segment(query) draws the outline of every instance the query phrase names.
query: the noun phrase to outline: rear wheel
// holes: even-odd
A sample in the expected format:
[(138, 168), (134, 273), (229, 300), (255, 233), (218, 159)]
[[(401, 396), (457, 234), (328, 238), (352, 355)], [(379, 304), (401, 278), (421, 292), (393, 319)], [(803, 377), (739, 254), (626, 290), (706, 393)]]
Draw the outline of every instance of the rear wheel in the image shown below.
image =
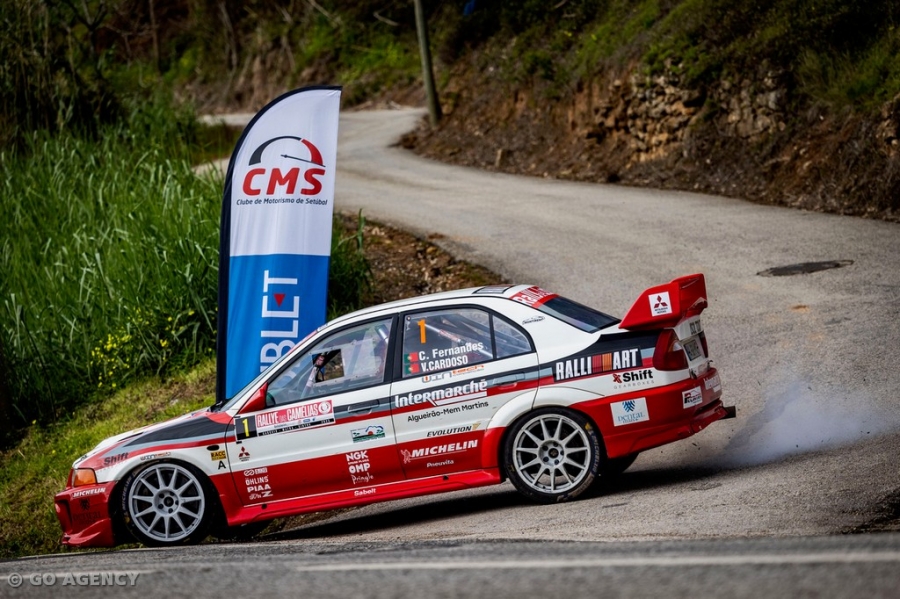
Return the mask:
[(577, 497), (589, 487), (598, 474), (600, 463), (600, 443), (596, 429), (585, 417), (574, 411), (558, 408), (544, 408), (531, 413), (521, 419), (511, 428), (505, 444), (505, 466), (509, 477), (519, 492), (537, 502), (548, 503), (566, 501)]
[(122, 510), (127, 528), (140, 542), (150, 546), (166, 546), (199, 542), (206, 536), (212, 504), (208, 499), (202, 474), (190, 466), (172, 462), (157, 462), (131, 474), (126, 480), (122, 492)]

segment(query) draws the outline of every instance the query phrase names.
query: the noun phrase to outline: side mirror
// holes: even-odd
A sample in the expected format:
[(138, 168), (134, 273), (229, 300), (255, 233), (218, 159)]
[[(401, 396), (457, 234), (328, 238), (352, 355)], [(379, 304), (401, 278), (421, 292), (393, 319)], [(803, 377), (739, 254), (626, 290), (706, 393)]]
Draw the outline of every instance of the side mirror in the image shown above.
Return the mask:
[(240, 413), (243, 414), (259, 411), (271, 406), (266, 398), (270, 397), (267, 392), (268, 388), (268, 383), (266, 382), (258, 389), (247, 403), (241, 408)]

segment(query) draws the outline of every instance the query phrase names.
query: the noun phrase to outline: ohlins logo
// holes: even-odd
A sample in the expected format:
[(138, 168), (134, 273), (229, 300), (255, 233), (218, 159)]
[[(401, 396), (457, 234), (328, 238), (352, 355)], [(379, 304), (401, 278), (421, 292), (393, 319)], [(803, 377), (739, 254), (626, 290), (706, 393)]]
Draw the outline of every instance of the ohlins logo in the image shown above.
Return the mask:
[(555, 381), (577, 378), (600, 373), (637, 367), (642, 365), (640, 348), (632, 348), (607, 353), (564, 360), (555, 363), (554, 374)]
[(272, 163), (278, 158), (297, 162), (301, 165), (290, 167), (270, 167), (261, 166), (249, 169), (245, 175), (242, 184), (242, 192), (248, 196), (254, 197), (263, 194), (270, 196), (281, 194), (289, 196), (300, 195), (315, 195), (321, 192), (323, 183), (318, 179), (326, 174), (321, 153), (315, 145), (308, 140), (293, 136), (281, 136), (269, 140), (260, 145), (252, 154), (247, 165), (252, 166), (262, 164), (264, 152), (268, 162)]

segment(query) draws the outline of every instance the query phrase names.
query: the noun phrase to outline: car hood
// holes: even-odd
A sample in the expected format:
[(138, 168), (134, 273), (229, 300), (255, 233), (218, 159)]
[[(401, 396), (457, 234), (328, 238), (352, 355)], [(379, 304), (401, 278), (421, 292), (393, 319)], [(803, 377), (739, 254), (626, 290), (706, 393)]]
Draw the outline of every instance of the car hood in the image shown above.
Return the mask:
[(167, 442), (182, 441), (214, 435), (220, 438), (231, 418), (226, 415), (210, 412), (208, 408), (199, 410), (158, 423), (131, 430), (105, 439), (89, 452), (74, 463), (75, 468), (88, 460), (105, 454), (119, 451), (126, 447), (131, 451), (149, 446), (158, 446)]

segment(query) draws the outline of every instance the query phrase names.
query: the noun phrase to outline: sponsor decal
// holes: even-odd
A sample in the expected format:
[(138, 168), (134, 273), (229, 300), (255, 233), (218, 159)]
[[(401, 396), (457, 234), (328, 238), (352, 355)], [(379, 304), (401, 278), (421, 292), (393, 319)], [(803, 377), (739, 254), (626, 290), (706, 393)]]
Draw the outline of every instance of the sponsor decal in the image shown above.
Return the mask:
[(513, 295), (510, 299), (528, 306), (536, 308), (552, 298), (557, 297), (557, 294), (546, 291), (537, 286), (533, 286), (517, 293)]
[(376, 493), (376, 489), (375, 488), (371, 488), (369, 489), (355, 490), (354, 492), (354, 496), (359, 497), (359, 496), (363, 496), (372, 495)]
[(712, 390), (716, 392), (721, 391), (721, 385), (719, 375), (717, 372), (715, 375), (704, 380), (704, 385), (706, 390)]
[(698, 318), (698, 320), (691, 322), (689, 325), (690, 335), (696, 335), (703, 331), (702, 327), (701, 322)]
[(404, 368), (406, 374), (414, 374), (448, 369), (452, 368), (465, 367), (469, 361), (468, 354), (484, 351), (484, 344), (480, 342), (468, 342), (460, 346), (443, 349), (433, 348), (429, 351), (419, 351), (404, 355)]
[(425, 412), (418, 412), (408, 415), (407, 422), (418, 422), (435, 417), (459, 414), (465, 411), (469, 411), (489, 407), (489, 403), (485, 401), (478, 401), (473, 403), (463, 404), (459, 406), (445, 407), (440, 410), (433, 409)]
[(220, 461), (226, 459), (226, 450), (220, 450), (218, 451), (214, 451), (210, 452), (211, 460), (214, 461)]
[(428, 431), (426, 437), (436, 437), (475, 431), (480, 427), (481, 422), (480, 421), (470, 425), (446, 428)]
[(369, 471), (371, 467), (366, 449), (345, 454), (349, 473), (353, 484), (357, 484), (368, 483), (374, 480), (374, 475)]
[(217, 469), (218, 470), (220, 470), (227, 469), (225, 465), (224, 461), (219, 461), (219, 463)]
[(470, 381), (461, 385), (451, 386), (418, 393), (412, 393), (394, 396), (394, 406), (398, 408), (413, 406), (429, 402), (435, 406), (440, 406), (468, 401), (486, 396), (488, 384), (485, 378), (477, 381)]
[(662, 292), (655, 294), (651, 294), (648, 298), (652, 316), (660, 316), (670, 314), (673, 312), (672, 310), (670, 297), (668, 292)]
[(535, 316), (524, 319), (522, 321), (522, 325), (529, 324), (540, 322), (544, 320), (544, 316), (540, 315), (536, 316)]
[(478, 439), (460, 442), (438, 445), (410, 450), (402, 449), (401, 454), (403, 458), (403, 463), (407, 464), (415, 460), (428, 458), (433, 456), (463, 453), (470, 449), (474, 449), (478, 447)]
[(250, 454), (246, 447), (242, 447), (238, 457), (240, 461), (248, 461), (250, 458)]
[(146, 461), (165, 458), (170, 456), (171, 452), (167, 451), (167, 452), (154, 453), (142, 455), (140, 458), (140, 461)]
[(554, 380), (558, 381), (588, 376), (593, 374), (638, 367), (642, 365), (641, 348), (630, 348), (606, 353), (572, 358), (556, 362), (554, 366)]
[(653, 372), (650, 368), (644, 370), (627, 372), (623, 373), (614, 373), (612, 376), (614, 389), (618, 389), (650, 386), (654, 384)]
[(447, 459), (439, 462), (426, 462), (426, 468), (433, 468), (451, 466), (455, 464), (455, 461), (451, 459)]
[(92, 512), (78, 513), (72, 514), (72, 520), (74, 524), (81, 525), (86, 525), (91, 524), (98, 521), (103, 517), (101, 511), (94, 511)]
[(268, 474), (244, 477), (245, 486), (250, 500), (254, 500), (273, 497)]
[(459, 376), (472, 374), (484, 370), (484, 364), (478, 364), (448, 371), (440, 372), (423, 376), (420, 380), (424, 383), (429, 383)]
[(285, 432), (334, 423), (333, 407), (331, 401), (323, 401), (306, 403), (270, 412), (255, 415), (255, 434), (261, 436)]
[(364, 428), (354, 429), (351, 430), (351, 437), (354, 443), (384, 438), (385, 434), (384, 427), (380, 425), (371, 425)]
[(268, 467), (260, 467), (258, 468), (245, 469), (242, 474), (246, 477), (251, 477), (259, 475), (263, 475), (268, 473)]
[(123, 461), (127, 458), (129, 454), (127, 452), (105, 457), (102, 464), (103, 468), (109, 467), (117, 464)]
[(94, 488), (90, 489), (79, 491), (72, 493), (71, 497), (76, 498), (100, 494), (104, 492), (104, 488)]
[(700, 387), (696, 387), (694, 388), (683, 392), (683, 408), (687, 409), (702, 403), (702, 392)]
[(79, 504), (83, 512), (84, 511), (88, 511), (90, 508), (90, 500), (86, 498), (85, 499), (81, 499), (79, 500)]
[(646, 403), (646, 398), (637, 398), (613, 403), (611, 405), (613, 422), (615, 426), (621, 426), (649, 420), (649, 415)]

